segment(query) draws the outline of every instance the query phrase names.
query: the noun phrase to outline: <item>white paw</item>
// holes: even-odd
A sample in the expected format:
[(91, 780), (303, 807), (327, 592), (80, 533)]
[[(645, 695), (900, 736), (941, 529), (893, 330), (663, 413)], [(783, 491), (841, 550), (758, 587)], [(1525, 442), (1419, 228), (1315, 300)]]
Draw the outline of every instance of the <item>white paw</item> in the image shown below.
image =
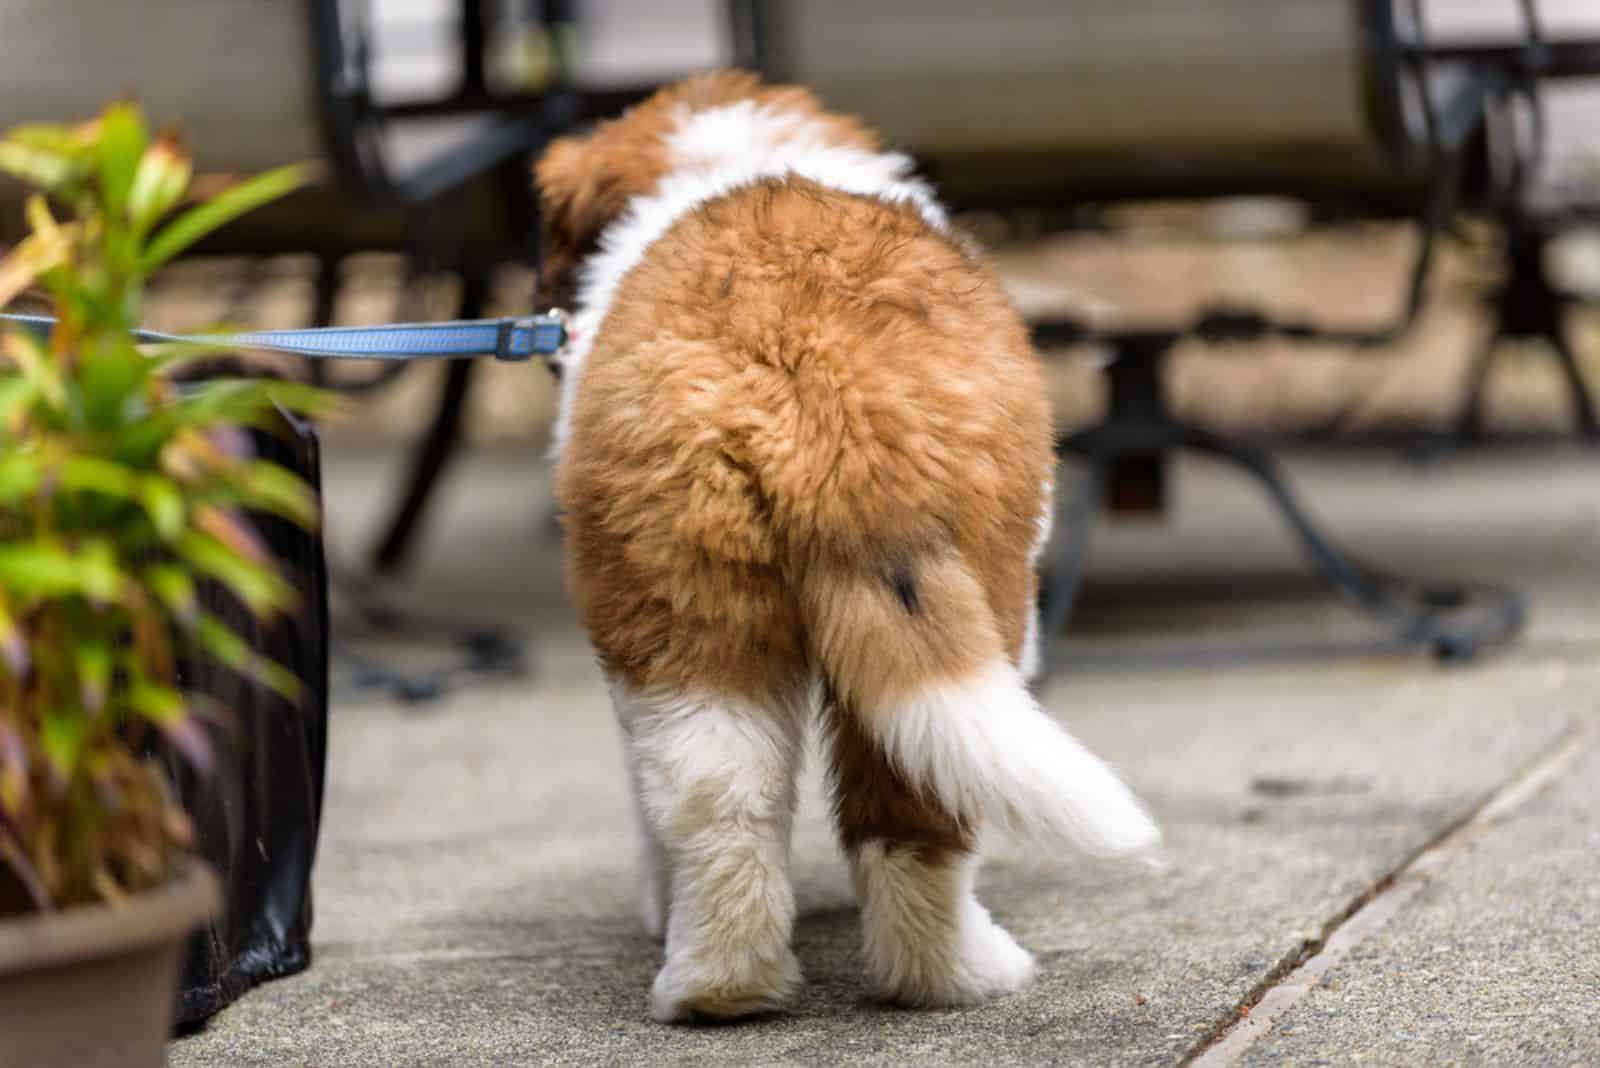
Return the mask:
[(985, 923), (966, 940), (959, 985), (967, 1003), (986, 1000), (1018, 991), (1030, 983), (1036, 972), (1035, 962), (1031, 954), (1020, 946), (1008, 932), (985, 916)]
[(1030, 982), (1037, 971), (1032, 956), (980, 908), (975, 907), (968, 914), (956, 945), (903, 947), (890, 968), (875, 968), (874, 985), (879, 996), (893, 1003), (911, 1007), (933, 1008), (976, 1005), (1019, 990)]
[(776, 961), (748, 954), (721, 960), (707, 961), (671, 956), (658, 974), (652, 986), (651, 1007), (653, 1017), (660, 1022), (673, 1023), (725, 1020), (781, 1010), (802, 982), (798, 961), (786, 946)]

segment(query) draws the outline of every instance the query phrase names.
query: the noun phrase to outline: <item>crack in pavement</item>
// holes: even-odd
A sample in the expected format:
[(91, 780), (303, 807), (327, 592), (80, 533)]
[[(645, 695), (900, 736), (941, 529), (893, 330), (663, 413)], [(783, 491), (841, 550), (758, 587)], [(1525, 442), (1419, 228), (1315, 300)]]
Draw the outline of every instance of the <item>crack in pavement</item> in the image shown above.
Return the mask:
[(1380, 931), (1453, 861), (1469, 850), (1476, 840), (1556, 781), (1594, 741), (1596, 729), (1584, 720), (1574, 723), (1553, 746), (1492, 793), (1464, 817), (1429, 841), (1395, 870), (1378, 881), (1325, 926), (1321, 938), (1304, 943), (1288, 955), (1179, 1062), (1186, 1068), (1223, 1068), (1237, 1063), (1256, 1042), (1270, 1034), (1275, 1022), (1297, 1005), (1350, 951)]

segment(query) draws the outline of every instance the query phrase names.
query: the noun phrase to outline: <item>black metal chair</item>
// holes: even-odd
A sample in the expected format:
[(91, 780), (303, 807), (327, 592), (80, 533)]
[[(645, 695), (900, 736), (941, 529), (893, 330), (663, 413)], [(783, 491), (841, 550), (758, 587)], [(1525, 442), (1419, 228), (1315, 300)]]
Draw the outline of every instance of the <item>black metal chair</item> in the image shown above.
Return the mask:
[[(1582, 158), (1550, 159), (1549, 146), (1566, 145), (1600, 155), (1600, 135), (1593, 124), (1600, 119), (1600, 40), (1544, 44), (1535, 70), (1521, 72), (1526, 81), (1525, 108), (1501, 108), (1490, 115), (1485, 140), (1487, 164), (1501, 176), (1494, 214), (1501, 224), (1501, 278), (1485, 296), (1490, 329), (1472, 364), (1458, 424), (1446, 447), (1483, 438), (1485, 393), (1492, 367), (1507, 341), (1534, 341), (1555, 360), (1567, 389), (1573, 428), (1582, 440), (1600, 446), (1600, 418), (1595, 411), (1600, 382), (1591, 380), (1576, 350), (1572, 329), (1573, 310), (1600, 304), (1600, 294), (1576, 292), (1551, 277), (1551, 247), (1579, 226), (1600, 223), (1600, 174), (1580, 174)], [(1456, 45), (1458, 54), (1483, 56), (1486, 46), (1479, 41)], [(1514, 58), (1501, 54), (1501, 63)]]
[(1168, 460), (1177, 451), (1196, 451), (1230, 462), (1259, 481), (1298, 537), (1318, 575), (1388, 627), (1394, 643), (1429, 646), (1444, 658), (1463, 658), (1519, 629), (1524, 611), (1518, 595), (1461, 584), (1420, 586), (1384, 578), (1357, 564), (1320, 533), (1288, 489), (1267, 452), (1174, 419), (1164, 392), (1162, 366), (1178, 341), (1239, 342), (1271, 337), (1371, 351), (1399, 338), (1417, 316), (1437, 235), (1463, 204), (1496, 211), (1507, 190), (1491, 185), (1485, 161), (1485, 116), (1536, 95), (1538, 78), (1595, 72), (1595, 42), (1543, 42), (1529, 2), (1523, 36), (1465, 47), (1435, 48), (1424, 36), (1420, 1), (1368, 0), (1156, 0), (1131, 6), (1118, 0), (1020, 1), (983, 6), (898, 0), (862, 5), (845, 0), (775, 0), (733, 4), (748, 61), (772, 76), (806, 82), (835, 107), (857, 112), (924, 161), (945, 194), (968, 206), (1085, 204), (1144, 196), (1274, 194), (1359, 205), (1362, 214), (1416, 218), (1423, 232), (1401, 316), (1392, 323), (1350, 327), (1284, 321), (1260, 310), (1219, 306), (1181, 323), (1098, 327), (1070, 320), (1035, 323), (1040, 344), (1096, 343), (1108, 351), (1109, 411), (1102, 423), (1060, 440), (1058, 450), (1085, 467), (1076, 494), (1062, 503), (1062, 522), (1043, 597), (1046, 634), (1065, 626), (1076, 598), (1093, 518), (1104, 508), (1156, 511), (1162, 505)]

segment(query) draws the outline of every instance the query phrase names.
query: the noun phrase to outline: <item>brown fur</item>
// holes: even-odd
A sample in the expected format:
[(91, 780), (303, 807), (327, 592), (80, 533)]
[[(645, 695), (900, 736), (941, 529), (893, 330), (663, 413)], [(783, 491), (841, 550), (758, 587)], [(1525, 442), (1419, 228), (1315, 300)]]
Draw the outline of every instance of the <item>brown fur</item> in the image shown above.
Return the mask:
[[(761, 184), (707, 204), (655, 244), (623, 284), (589, 358), (557, 487), (571, 537), (571, 576), (585, 622), (606, 666), (635, 687), (704, 688), (759, 699), (808, 672), (813, 644), (831, 636), (806, 633), (805, 621), (845, 633), (909, 631), (915, 639), (848, 651), (836, 687), (871, 706), (901, 685), (960, 674), (1001, 650), (1018, 652), (1034, 581), (1026, 562), (1050, 462), (1048, 410), (1039, 368), (1020, 323), (992, 275), (908, 208), (850, 196), (791, 178)], [(924, 606), (914, 617), (900, 605), (888, 580), (895, 567), (910, 567)], [(998, 634), (968, 614), (975, 579)], [(853, 596), (862, 588), (882, 588), (879, 598)]]
[(834, 816), (842, 846), (851, 854), (868, 841), (879, 840), (918, 850), (924, 863), (933, 866), (975, 848), (973, 833), (947, 812), (930, 803), (906, 783), (901, 773), (887, 762), (855, 716), (844, 713), (831, 693), (824, 701), (828, 711), (830, 757), (834, 789)]
[(564, 303), (571, 295), (574, 269), (593, 251), (602, 229), (619, 215), (630, 198), (651, 192), (667, 171), (666, 139), (683, 110), (698, 111), (748, 100), (763, 106), (804, 114), (827, 127), (836, 144), (877, 151), (879, 138), (853, 118), (827, 114), (811, 92), (795, 86), (764, 87), (756, 76), (742, 71), (725, 71), (696, 76), (656, 94), (617, 119), (601, 123), (587, 136), (562, 138), (552, 142), (534, 169), (548, 245), (541, 280), (554, 303)]

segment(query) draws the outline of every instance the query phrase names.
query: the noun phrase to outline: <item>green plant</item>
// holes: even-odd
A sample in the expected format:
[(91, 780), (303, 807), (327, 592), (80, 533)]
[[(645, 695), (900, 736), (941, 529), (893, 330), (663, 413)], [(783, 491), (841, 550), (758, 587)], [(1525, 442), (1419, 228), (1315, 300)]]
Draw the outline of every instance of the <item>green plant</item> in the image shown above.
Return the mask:
[(300, 184), (302, 171), (291, 166), (244, 181), (203, 202), (190, 204), (191, 162), (175, 135), (150, 138), (140, 109), (121, 102), (81, 127), (26, 125), (0, 139), (0, 166), (33, 188), (25, 212), (32, 232), (0, 262), (0, 308), (31, 289), (59, 322), (48, 335), (12, 325), (0, 332), (0, 914), (115, 899), (162, 882), (193, 834), (155, 764), (143, 757), (147, 732), (157, 731), (202, 771), (211, 757), (201, 720), (215, 712), (178, 689), (177, 664), (184, 655), (208, 656), (293, 700), (297, 681), (202, 607), (198, 584), (218, 582), (260, 618), (291, 608), (296, 592), (278, 572), (244, 513), (259, 509), (310, 527), (319, 520), (315, 495), (289, 470), (252, 456), (240, 427), (269, 425), (280, 408), (306, 412), (322, 407), (323, 394), (291, 382), (215, 380), (180, 388), (172, 369), (217, 349), (191, 344), (139, 346), (129, 331), (139, 323), (144, 282), (156, 269), (218, 226)]

